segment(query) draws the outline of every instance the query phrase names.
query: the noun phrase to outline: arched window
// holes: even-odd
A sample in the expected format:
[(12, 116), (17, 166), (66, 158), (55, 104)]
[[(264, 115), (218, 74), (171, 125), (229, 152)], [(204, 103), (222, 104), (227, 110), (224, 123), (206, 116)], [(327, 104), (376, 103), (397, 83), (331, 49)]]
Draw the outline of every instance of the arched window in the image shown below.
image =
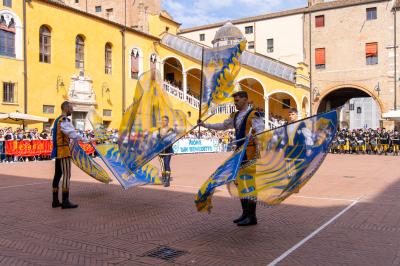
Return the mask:
[(39, 59), (40, 62), (49, 63), (51, 62), (51, 34), (49, 29), (45, 26), (41, 26), (39, 32), (39, 44), (40, 48)]
[(112, 47), (110, 43), (107, 43), (105, 46), (105, 74), (111, 74), (112, 72)]
[(6, 21), (3, 15), (1, 16), (0, 17), (0, 55), (12, 57), (15, 57), (15, 23), (13, 18), (11, 18), (9, 22)]
[(139, 73), (139, 50), (134, 48), (131, 52), (131, 78), (134, 79), (138, 79)]
[(84, 40), (82, 36), (78, 35), (76, 38), (76, 55), (75, 64), (76, 68), (83, 70), (84, 68)]
[(156, 70), (157, 66), (156, 68), (157, 62), (157, 54), (153, 53), (152, 53), (150, 57), (150, 69), (152, 70)]

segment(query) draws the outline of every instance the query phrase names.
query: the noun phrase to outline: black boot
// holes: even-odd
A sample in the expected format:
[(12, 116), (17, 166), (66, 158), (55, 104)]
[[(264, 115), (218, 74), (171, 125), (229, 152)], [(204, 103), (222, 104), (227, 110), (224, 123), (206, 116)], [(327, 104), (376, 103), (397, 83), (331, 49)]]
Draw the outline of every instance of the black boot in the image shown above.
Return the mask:
[(248, 214), (245, 219), (244, 219), (236, 224), (239, 226), (246, 226), (255, 225), (257, 224), (256, 211), (256, 201), (250, 200), (248, 200), (247, 206), (247, 210)]
[(61, 208), (63, 209), (67, 209), (76, 208), (79, 206), (75, 204), (74, 204), (69, 201), (69, 192), (63, 192), (62, 195), (62, 204)]
[(242, 210), (242, 215), (238, 218), (234, 220), (233, 219), (233, 223), (237, 223), (243, 220), (247, 217), (247, 205), (248, 199), (241, 199), (240, 202), (241, 202)]
[(161, 181), (164, 186), (165, 184), (165, 172), (162, 172)]
[(53, 188), (53, 193), (52, 208), (62, 207), (61, 206), (61, 204), (58, 198), (58, 188)]
[(164, 187), (169, 187), (170, 185), (170, 172), (167, 171), (165, 174), (165, 178)]

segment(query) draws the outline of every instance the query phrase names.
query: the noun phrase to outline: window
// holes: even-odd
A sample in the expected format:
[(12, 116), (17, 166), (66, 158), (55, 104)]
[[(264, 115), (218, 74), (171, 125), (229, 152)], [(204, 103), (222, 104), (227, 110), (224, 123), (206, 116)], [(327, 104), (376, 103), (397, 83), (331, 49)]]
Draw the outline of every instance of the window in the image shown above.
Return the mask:
[(248, 44), (248, 49), (254, 49), (255, 48), (254, 41), (249, 41)]
[(4, 16), (0, 16), (0, 55), (12, 57), (15, 57), (15, 23), (13, 18), (12, 17), (8, 23), (5, 19)]
[(95, 12), (101, 12), (102, 11), (102, 7), (100, 6), (95, 6)]
[(107, 43), (105, 46), (105, 74), (111, 74), (112, 72), (112, 47), (110, 43)]
[(106, 10), (106, 14), (107, 18), (109, 18), (113, 16), (113, 8), (109, 8), (107, 9)]
[(253, 32), (253, 26), (249, 26), (245, 27), (245, 34), (252, 34)]
[(324, 15), (318, 15), (320, 16), (315, 16), (315, 27), (323, 27), (325, 26)]
[(103, 109), (103, 116), (107, 116), (111, 117), (112, 115), (112, 110), (107, 109)]
[(43, 113), (48, 114), (54, 114), (54, 112), (55, 106), (53, 105), (43, 105)]
[(273, 53), (274, 49), (274, 41), (271, 37), (271, 39), (267, 39), (267, 52), (269, 53)]
[(150, 68), (151, 70), (155, 70), (156, 68), (157, 60), (157, 56), (154, 52), (152, 55), (151, 53), (150, 60)]
[(49, 63), (51, 62), (51, 36), (50, 31), (46, 26), (42, 26), (40, 27), (39, 36), (39, 44), (40, 48), (39, 55), (39, 60), (40, 62)]
[(369, 20), (376, 20), (377, 18), (377, 8), (375, 7), (371, 8), (367, 8), (366, 11), (366, 19)]
[(75, 67), (82, 70), (84, 69), (84, 40), (82, 36), (78, 35), (76, 38), (76, 51)]
[(136, 49), (132, 49), (131, 54), (131, 78), (134, 79), (138, 79), (139, 73), (139, 51)]
[(282, 109), (290, 109), (291, 107), (291, 103), (290, 99), (282, 99)]
[(12, 0), (3, 0), (3, 6), (12, 7)]
[(316, 69), (325, 69), (325, 48), (319, 48), (315, 49), (315, 65)]
[(349, 110), (352, 111), (354, 110), (354, 104), (349, 104)]
[(16, 98), (15, 88), (15, 83), (7, 82), (3, 82), (3, 102), (8, 103), (15, 103)]
[(361, 107), (357, 107), (357, 114), (361, 114), (362, 112), (362, 108)]
[(199, 37), (200, 41), (205, 41), (205, 34), (200, 34)]
[(376, 42), (372, 42), (374, 43), (366, 43), (366, 64), (369, 65), (373, 65), (378, 64), (378, 43)]

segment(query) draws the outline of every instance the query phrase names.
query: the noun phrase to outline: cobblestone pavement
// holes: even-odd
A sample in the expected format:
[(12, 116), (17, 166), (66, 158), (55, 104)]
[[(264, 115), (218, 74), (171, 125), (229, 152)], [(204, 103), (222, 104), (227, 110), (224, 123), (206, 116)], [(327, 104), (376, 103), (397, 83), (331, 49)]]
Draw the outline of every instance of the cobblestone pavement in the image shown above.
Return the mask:
[[(11, 164), (0, 164), (0, 265), (267, 265), (271, 263), (281, 265), (400, 265), (400, 166), (398, 157), (381, 156), (329, 155), (317, 174), (301, 191), (276, 208), (258, 207), (259, 224), (248, 228), (237, 227), (231, 221), (241, 213), (238, 201), (230, 199), (223, 188), (215, 193), (213, 213), (209, 214), (196, 212), (193, 201), (195, 193), (203, 181), (225, 158), (225, 154), (175, 156), (172, 161), (173, 175), (172, 187), (148, 186), (123, 190), (118, 184), (104, 185), (96, 182), (74, 167), (72, 176), (71, 201), (79, 204), (78, 210), (51, 209), (51, 181), (54, 169), (54, 161)], [(151, 252), (161, 248), (181, 251), (176, 258), (168, 260), (149, 256)]]

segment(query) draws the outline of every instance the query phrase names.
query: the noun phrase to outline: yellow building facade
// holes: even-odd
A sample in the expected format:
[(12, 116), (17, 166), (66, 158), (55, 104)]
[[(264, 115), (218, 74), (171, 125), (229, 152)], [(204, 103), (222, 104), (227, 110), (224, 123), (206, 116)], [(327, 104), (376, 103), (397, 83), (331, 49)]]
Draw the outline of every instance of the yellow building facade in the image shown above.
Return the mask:
[[(0, 70), (1, 94), (0, 113), (18, 112), (48, 118), (50, 122), (28, 125), (40, 129), (44, 126), (49, 126), (60, 113), (60, 105), (65, 99), (74, 103), (73, 121), (78, 128), (85, 129), (90, 128), (86, 116), (88, 110), (93, 105), (101, 116), (108, 128), (118, 128), (124, 111), (132, 101), (137, 82), (140, 74), (153, 68), (158, 68), (165, 81), (164, 88), (170, 96), (174, 108), (184, 111), (194, 125), (198, 117), (198, 98), (200, 91), (201, 60), (190, 54), (181, 51), (167, 40), (176, 37), (178, 42), (189, 42), (175, 35), (180, 25), (167, 17), (158, 16), (149, 18), (151, 35), (144, 33), (50, 0), (34, 0), (29, 2), (21, 1), (12, 1), (12, 7), (0, 5), (0, 16), (5, 17), (7, 27), (13, 18), (16, 30), (0, 29), (14, 34), (15, 54), (8, 54), (0, 49)], [(237, 79), (237, 85), (248, 91), (253, 105), (266, 113), (267, 118), (269, 113), (278, 114), (284, 116), (289, 107), (297, 108), (302, 117), (307, 115), (309, 94), (307, 74), (307, 66), (301, 64), (297, 67), (287, 66), (275, 59), (259, 58), (291, 72), (291, 78), (284, 78), (264, 70), (260, 67), (244, 63)], [(232, 105), (215, 113), (211, 120), (215, 122), (227, 117), (228, 113), (232, 111)], [(14, 84), (13, 90), (3, 84)], [(22, 35), (26, 30), (26, 42)], [(13, 97), (8, 96), (12, 91)]]

